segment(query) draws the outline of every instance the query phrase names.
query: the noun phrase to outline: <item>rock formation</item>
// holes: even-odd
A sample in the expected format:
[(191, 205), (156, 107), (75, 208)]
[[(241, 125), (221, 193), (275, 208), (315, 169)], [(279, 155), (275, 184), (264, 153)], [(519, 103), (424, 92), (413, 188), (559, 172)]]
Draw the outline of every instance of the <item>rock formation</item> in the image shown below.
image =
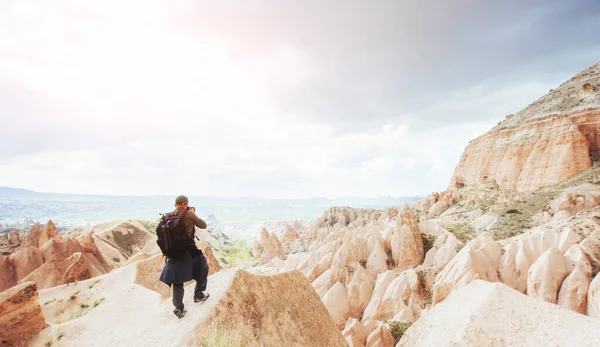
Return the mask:
[(495, 180), (501, 189), (516, 189), (520, 191), (531, 191), (543, 186), (555, 184), (573, 176), (591, 167), (592, 162), (591, 157), (596, 157), (600, 150), (598, 138), (600, 134), (600, 92), (595, 86), (599, 85), (600, 77), (600, 62), (581, 72), (529, 106), (503, 122), (489, 132), (469, 143), (455, 171), (450, 184), (450, 188), (478, 185)]
[(561, 252), (554, 248), (550, 248), (538, 258), (529, 270), (527, 282), (527, 295), (538, 298), (550, 303), (556, 303), (558, 298), (558, 292), (563, 281), (568, 274), (568, 271), (565, 265), (565, 260)]
[(475, 347), (492, 345), (505, 346), (600, 346), (600, 336), (596, 333), (599, 325), (597, 320), (574, 312), (524, 295), (500, 283), (491, 283), (477, 280), (454, 292), (443, 302), (434, 307), (411, 326), (404, 334), (397, 346), (424, 347), (437, 347), (454, 346)]
[(38, 293), (35, 283), (31, 282), (27, 282), (0, 293), (0, 344), (3, 346), (27, 346), (30, 340), (36, 336), (41, 330), (47, 326), (40, 306), (37, 301), (38, 297)]
[(58, 230), (52, 220), (49, 220), (45, 225), (39, 237), (38, 241), (39, 247), (43, 246), (46, 242), (50, 240), (61, 241), (62, 239), (61, 235), (59, 234)]
[(497, 274), (501, 255), (501, 249), (499, 245), (487, 236), (481, 235), (468, 243), (446, 266), (436, 277), (433, 289), (433, 302), (437, 303), (445, 299), (453, 289), (457, 289), (467, 284), (476, 279), (481, 279), (492, 282), (497, 282), (499, 279)]
[(263, 253), (260, 258), (260, 263), (264, 264), (270, 261), (276, 257), (282, 259), (284, 258), (282, 246), (277, 236), (273, 233), (265, 243), (265, 247)]
[[(271, 276), (259, 276), (235, 269), (222, 270), (209, 278), (210, 298), (201, 305), (193, 305), (193, 283), (186, 286), (184, 304), (189, 308), (186, 316), (180, 320), (173, 317), (171, 300), (164, 300), (155, 292), (137, 284), (144, 282), (139, 276), (139, 264), (143, 262), (134, 263), (100, 277), (102, 290), (98, 292), (104, 299), (99, 305), (76, 319), (54, 324), (45, 329), (31, 342), (30, 346), (45, 346), (48, 341), (56, 341), (61, 334), (61, 344), (76, 346), (96, 345), (103, 346), (126, 346), (156, 344), (164, 346), (202, 345), (211, 340), (214, 329), (222, 329), (233, 336), (237, 332), (244, 332), (250, 346), (258, 346), (260, 342), (265, 346), (346, 346), (339, 329), (333, 322), (327, 310), (304, 276), (297, 271)], [(75, 291), (81, 291), (76, 300), (99, 300), (99, 295), (93, 296), (96, 287), (90, 288), (92, 279), (74, 286), (55, 287), (47, 291), (40, 300), (45, 302), (54, 299), (68, 301)], [(129, 324), (123, 324), (124, 318)]]
[(391, 245), (392, 255), (396, 265), (401, 271), (418, 265), (423, 261), (424, 255), (423, 243), (416, 216), (410, 208), (404, 208), (401, 212), (397, 222), (396, 228), (393, 233), (391, 240)]

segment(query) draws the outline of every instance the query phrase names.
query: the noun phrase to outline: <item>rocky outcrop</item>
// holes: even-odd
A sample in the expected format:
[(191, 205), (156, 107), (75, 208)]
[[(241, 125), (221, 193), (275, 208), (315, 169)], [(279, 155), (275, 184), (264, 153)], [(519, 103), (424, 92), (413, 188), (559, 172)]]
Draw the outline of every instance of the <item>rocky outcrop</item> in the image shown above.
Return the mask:
[(38, 248), (40, 247), (40, 243), (39, 241), (42, 233), (42, 229), (39, 224), (35, 224), (30, 230), (27, 236), (27, 239), (26, 244), (30, 246)]
[(62, 239), (61, 235), (59, 234), (58, 230), (52, 220), (49, 220), (45, 225), (39, 237), (38, 242), (38, 243), (40, 247), (50, 240), (61, 241)]
[(392, 256), (398, 269), (404, 270), (418, 265), (422, 263), (424, 256), (423, 242), (419, 228), (417, 218), (413, 211), (409, 208), (403, 208), (397, 221), (396, 228), (393, 233), (391, 239), (391, 246)]
[(92, 230), (95, 236), (111, 245), (127, 256), (127, 258), (142, 250), (149, 242), (154, 242), (155, 238), (154, 229), (156, 224), (148, 222), (136, 220), (121, 221), (106, 223), (94, 226)]
[(269, 232), (264, 228), (261, 231), (259, 242), (259, 245), (264, 247), (266, 243), (270, 236)]
[(19, 281), (26, 277), (27, 275), (39, 267), (44, 263), (44, 258), (42, 254), (38, 248), (34, 247), (25, 247), (20, 249), (15, 253), (9, 256), (9, 259), (14, 269), (16, 281)]
[[(515, 115), (507, 119), (489, 132), (469, 143), (455, 171), (450, 183), (450, 188), (479, 185), (495, 180), (501, 189), (516, 189), (520, 191), (532, 191), (540, 187), (559, 183), (591, 167), (592, 157), (596, 157), (600, 151), (600, 92), (596, 86), (600, 85), (600, 64), (595, 64), (577, 75)], [(583, 95), (581, 90), (587, 90)]]
[(298, 239), (299, 239), (299, 236), (297, 232), (292, 226), (288, 224), (288, 225), (285, 226), (284, 232), (282, 236), (281, 243), (284, 246), (289, 244)]
[(568, 271), (565, 265), (565, 260), (561, 252), (554, 248), (550, 248), (538, 258), (530, 268), (527, 281), (527, 295), (538, 298), (549, 303), (556, 303), (558, 298), (558, 292), (563, 281), (568, 274)]
[(493, 283), (477, 280), (454, 292), (443, 302), (434, 307), (411, 326), (404, 334), (397, 347), (445, 347), (455, 346), (474, 347), (495, 345), (502, 346), (599, 346), (600, 340), (597, 331), (599, 325), (597, 320), (522, 294), (500, 283)]
[[(530, 269), (542, 254), (551, 248), (555, 248), (561, 254), (554, 256), (562, 258), (562, 254), (570, 249), (573, 245), (579, 241), (580, 236), (568, 228), (559, 233), (553, 230), (535, 230), (529, 235), (524, 236), (506, 246), (500, 262), (499, 274), (502, 282), (519, 291), (525, 293), (528, 286), (528, 277), (530, 273)], [(572, 268), (578, 260), (574, 259), (570, 266), (567, 264), (568, 258), (563, 260), (568, 268)], [(575, 247), (572, 256), (577, 257)], [(565, 270), (561, 266), (561, 273)]]
[(438, 303), (442, 301), (449, 295), (452, 290), (466, 285), (476, 279), (481, 279), (492, 282), (499, 282), (498, 270), (501, 254), (501, 247), (488, 236), (482, 235), (470, 241), (445, 267), (436, 277), (433, 289), (433, 302)]
[(588, 290), (591, 280), (590, 274), (584, 271), (579, 266), (565, 278), (561, 285), (557, 303), (561, 306), (582, 314), (587, 314), (587, 302)]
[(105, 272), (92, 256), (90, 260), (81, 253), (75, 253), (68, 258), (64, 258), (57, 254), (47, 261), (41, 266), (27, 276), (21, 281), (25, 282), (32, 281), (36, 283), (39, 289), (45, 289), (59, 285), (88, 279), (92, 277), (99, 276)]
[(209, 269), (209, 276), (221, 270), (222, 268), (219, 262), (216, 258), (213, 252), (212, 248), (208, 243), (201, 241), (200, 241), (196, 243), (198, 247), (203, 253), (207, 261), (207, 262)]
[[(310, 284), (300, 272), (294, 271), (274, 276), (257, 276), (235, 269), (233, 278), (225, 294), (216, 306), (213, 322), (236, 322), (251, 329), (254, 336), (259, 336), (264, 346), (345, 346), (345, 342), (322, 302), (312, 289)], [(231, 270), (225, 270), (211, 278), (210, 287), (213, 281), (218, 281), (217, 275), (223, 277), (231, 276)], [(199, 331), (205, 328), (199, 326)]]
[(269, 238), (265, 244), (265, 247), (263, 253), (260, 258), (260, 262), (264, 265), (276, 257), (283, 259), (284, 255), (281, 243), (275, 234), (273, 233)]
[(341, 283), (338, 282), (327, 292), (323, 298), (323, 302), (325, 306), (328, 310), (334, 322), (338, 327), (341, 330), (349, 316), (350, 312), (349, 300), (348, 300), (346, 287)]
[(37, 301), (38, 295), (36, 284), (32, 282), (27, 282), (0, 293), (0, 344), (3, 346), (27, 346), (30, 340), (38, 334), (46, 325), (44, 317), (40, 306)]

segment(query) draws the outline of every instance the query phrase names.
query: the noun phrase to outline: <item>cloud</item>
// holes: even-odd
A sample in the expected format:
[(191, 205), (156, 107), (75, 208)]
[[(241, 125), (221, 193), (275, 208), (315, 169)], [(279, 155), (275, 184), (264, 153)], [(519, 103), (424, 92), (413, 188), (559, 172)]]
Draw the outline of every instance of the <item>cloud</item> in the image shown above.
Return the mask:
[(468, 140), (485, 132), (507, 114), (514, 113), (578, 71), (596, 62), (600, 46), (595, 36), (600, 26), (600, 5), (593, 1), (510, 1), (494, 3), (467, 0), (407, 2), (321, 1), (183, 1), (175, 3), (162, 0), (90, 1), (63, 0), (51, 3), (23, 0), (0, 3), (0, 31), (7, 34), (0, 36), (0, 121), (4, 126), (0, 127), (0, 184), (50, 191), (123, 194), (172, 194), (279, 197), (409, 195), (444, 189)]

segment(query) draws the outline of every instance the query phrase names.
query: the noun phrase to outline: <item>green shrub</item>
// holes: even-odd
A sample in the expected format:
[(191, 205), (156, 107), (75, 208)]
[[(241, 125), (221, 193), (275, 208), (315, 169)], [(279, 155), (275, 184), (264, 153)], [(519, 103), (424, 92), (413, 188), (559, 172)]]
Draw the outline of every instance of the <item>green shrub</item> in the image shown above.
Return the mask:
[(390, 331), (393, 336), (395, 340), (395, 344), (397, 344), (400, 340), (404, 334), (412, 324), (413, 323), (405, 322), (401, 322), (392, 321), (388, 322), (390, 329)]
[(436, 237), (431, 235), (428, 235), (421, 233), (422, 240), (423, 244), (424, 254), (425, 254), (434, 246), (436, 239)]

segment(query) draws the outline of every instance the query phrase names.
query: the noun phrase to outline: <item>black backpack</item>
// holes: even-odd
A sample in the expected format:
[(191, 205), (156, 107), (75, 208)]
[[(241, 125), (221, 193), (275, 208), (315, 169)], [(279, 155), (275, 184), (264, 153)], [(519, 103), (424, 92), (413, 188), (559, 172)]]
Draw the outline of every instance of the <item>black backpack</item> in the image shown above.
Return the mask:
[(182, 220), (187, 212), (187, 210), (180, 215), (163, 214), (156, 230), (157, 238), (157, 243), (161, 250), (163, 255), (169, 257), (169, 258), (181, 256), (187, 251), (190, 244), (193, 240), (187, 232)]

